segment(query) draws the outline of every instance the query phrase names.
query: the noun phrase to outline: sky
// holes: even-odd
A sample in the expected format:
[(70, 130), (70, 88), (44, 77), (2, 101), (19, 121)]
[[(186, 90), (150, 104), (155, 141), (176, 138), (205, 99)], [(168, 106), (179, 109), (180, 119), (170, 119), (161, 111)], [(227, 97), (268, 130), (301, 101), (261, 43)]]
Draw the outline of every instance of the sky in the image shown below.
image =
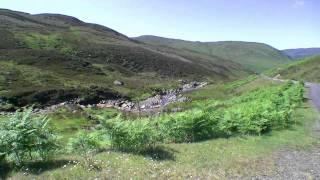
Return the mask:
[(320, 47), (320, 0), (0, 0), (0, 8), (26, 12), (33, 14), (46, 13), (56, 13), (74, 16), (84, 21), (103, 25), (113, 29), (130, 37), (134, 37), (142, 35), (155, 35), (165, 37), (196, 41), (245, 41), (266, 43), (279, 49), (316, 47)]

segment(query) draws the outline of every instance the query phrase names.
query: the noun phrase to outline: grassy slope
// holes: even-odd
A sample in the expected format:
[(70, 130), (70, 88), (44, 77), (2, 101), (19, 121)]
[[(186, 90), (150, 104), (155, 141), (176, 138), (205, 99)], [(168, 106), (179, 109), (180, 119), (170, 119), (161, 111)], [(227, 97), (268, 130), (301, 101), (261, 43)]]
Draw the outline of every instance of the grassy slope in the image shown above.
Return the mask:
[[(247, 75), (251, 73), (243, 69), (239, 64), (219, 58), (188, 51), (154, 47), (141, 44), (109, 28), (93, 24), (85, 23), (75, 18), (67, 16), (50, 14), (32, 15), (24, 13), (0, 9), (0, 62), (1, 66), (0, 77), (0, 96), (18, 99), (22, 96), (31, 96), (19, 104), (34, 103), (31, 99), (39, 93), (46, 94), (53, 90), (62, 90), (74, 96), (81, 96), (81, 93), (73, 92), (73, 89), (81, 89), (84, 93), (91, 92), (95, 93), (99, 90), (131, 97), (135, 97), (148, 93), (150, 94), (154, 88), (176, 86), (178, 79), (201, 80), (216, 82), (233, 80)], [(124, 81), (125, 85), (120, 87), (113, 84), (114, 79)], [(57, 93), (51, 96), (58, 96)]]
[(315, 56), (313, 57), (307, 58), (302, 61), (297, 62), (289, 65), (283, 66), (277, 69), (273, 70), (269, 72), (270, 74), (275, 75), (280, 74), (281, 78), (288, 79), (293, 79), (311, 82), (316, 82), (320, 83), (320, 56)]
[[(294, 117), (297, 123), (291, 129), (279, 131), (274, 131), (267, 135), (259, 136), (254, 136), (234, 137), (227, 139), (223, 138), (196, 143), (188, 144), (173, 144), (165, 145), (166, 152), (165, 157), (168, 159), (158, 160), (153, 159), (150, 157), (109, 151), (98, 154), (95, 158), (99, 164), (103, 167), (101, 171), (88, 171), (81, 166), (77, 165), (67, 165), (66, 168), (61, 168), (64, 164), (56, 162), (57, 167), (53, 169), (49, 169), (40, 174), (32, 174), (25, 176), (20, 173), (15, 173), (13, 177), (20, 179), (28, 179), (32, 178), (41, 179), (59, 179), (63, 178), (76, 179), (89, 179), (95, 177), (121, 179), (137, 178), (138, 179), (148, 177), (156, 179), (175, 179), (198, 178), (223, 179), (231, 176), (236, 177), (260, 174), (258, 175), (272, 174), (275, 161), (273, 158), (272, 153), (282, 148), (307, 148), (318, 141), (312, 135), (311, 128), (318, 113), (306, 103), (302, 107), (297, 109)], [(80, 157), (74, 156), (66, 156), (58, 159), (62, 160), (76, 160)]]
[(225, 42), (195, 42), (163, 38), (159, 37), (151, 36), (142, 36), (136, 38), (136, 39), (146, 43), (152, 44), (160, 46), (166, 46), (179, 49), (185, 49), (206, 54), (210, 56), (216, 56), (236, 62), (241, 64), (245, 67), (253, 71), (257, 72), (261, 72), (270, 68), (272, 68), (282, 64), (290, 62), (289, 58), (276, 49), (268, 45), (259, 43), (243, 42), (231, 42), (233, 41)]

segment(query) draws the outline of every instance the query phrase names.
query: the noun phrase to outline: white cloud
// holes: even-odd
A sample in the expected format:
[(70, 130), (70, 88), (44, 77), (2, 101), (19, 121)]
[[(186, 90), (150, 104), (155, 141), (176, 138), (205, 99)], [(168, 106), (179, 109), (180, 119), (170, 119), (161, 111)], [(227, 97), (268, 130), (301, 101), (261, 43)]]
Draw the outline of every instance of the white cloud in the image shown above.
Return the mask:
[(293, 7), (295, 8), (299, 8), (305, 5), (306, 3), (306, 1), (304, 0), (294, 0)]

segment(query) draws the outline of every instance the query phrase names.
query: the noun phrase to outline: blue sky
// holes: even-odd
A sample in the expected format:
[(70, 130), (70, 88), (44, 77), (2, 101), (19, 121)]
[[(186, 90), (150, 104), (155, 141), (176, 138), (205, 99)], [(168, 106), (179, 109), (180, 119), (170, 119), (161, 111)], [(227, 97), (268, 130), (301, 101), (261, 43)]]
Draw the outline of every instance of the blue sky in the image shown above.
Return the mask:
[(223, 41), (228, 40), (261, 42), (269, 44), (279, 49), (305, 47), (320, 47), (320, 0), (56, 0), (52, 1), (38, 0), (0, 0), (0, 8), (4, 8), (26, 12), (34, 14), (41, 13), (59, 13), (74, 16), (84, 21), (101, 24), (116, 30), (130, 37), (142, 35), (152, 35), (196, 41)]

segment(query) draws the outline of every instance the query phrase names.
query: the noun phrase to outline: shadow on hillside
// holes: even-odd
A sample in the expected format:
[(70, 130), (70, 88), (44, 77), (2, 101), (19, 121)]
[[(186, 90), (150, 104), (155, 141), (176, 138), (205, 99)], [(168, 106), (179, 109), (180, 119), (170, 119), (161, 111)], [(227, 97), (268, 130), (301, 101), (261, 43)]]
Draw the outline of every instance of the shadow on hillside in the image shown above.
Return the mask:
[(57, 169), (62, 167), (70, 162), (70, 160), (49, 160), (47, 161), (42, 161), (28, 162), (19, 168), (15, 168), (12, 164), (6, 164), (1, 167), (0, 168), (1, 173), (0, 174), (0, 179), (4, 179), (8, 178), (8, 177), (12, 171), (15, 171), (23, 173), (28, 174), (38, 175), (50, 170)]

